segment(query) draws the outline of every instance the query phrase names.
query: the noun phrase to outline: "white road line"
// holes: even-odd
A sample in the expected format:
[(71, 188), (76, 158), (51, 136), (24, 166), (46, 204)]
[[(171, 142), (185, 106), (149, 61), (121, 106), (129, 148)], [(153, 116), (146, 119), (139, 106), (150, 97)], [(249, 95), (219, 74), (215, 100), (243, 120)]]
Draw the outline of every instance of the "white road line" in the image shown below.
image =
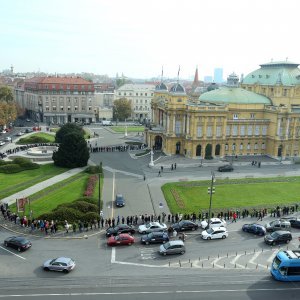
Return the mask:
[(271, 263), (276, 255), (277, 251), (278, 250), (273, 250), (272, 254), (271, 254), (267, 260), (268, 263)]
[(224, 266), (219, 265), (218, 262), (220, 260), (223, 258), (226, 258), (224, 257), (221, 257), (217, 258), (211, 262), (211, 265), (213, 265), (219, 268), (223, 268)]
[(117, 250), (113, 247), (112, 247), (111, 262), (111, 263), (115, 263), (116, 251)]
[(255, 261), (262, 252), (256, 252), (253, 256), (249, 261), (249, 263), (259, 266), (262, 268), (266, 268), (266, 265), (263, 265), (255, 262)]
[(235, 262), (242, 256), (244, 255), (242, 254), (238, 254), (240, 255), (237, 255), (234, 259), (230, 261), (230, 264), (236, 265), (237, 267), (245, 269), (243, 268), (246, 268), (242, 265)]
[(19, 255), (14, 253), (11, 251), (10, 251), (7, 249), (1, 246), (0, 247), (0, 248), (18, 257), (24, 260), (25, 260), (27, 259)]

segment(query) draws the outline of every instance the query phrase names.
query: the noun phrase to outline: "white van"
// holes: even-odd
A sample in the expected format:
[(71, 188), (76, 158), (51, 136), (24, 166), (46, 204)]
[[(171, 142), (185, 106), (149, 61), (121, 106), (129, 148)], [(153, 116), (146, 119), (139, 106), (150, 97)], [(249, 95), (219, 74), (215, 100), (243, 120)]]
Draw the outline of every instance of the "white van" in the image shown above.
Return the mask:
[(103, 120), (102, 123), (103, 126), (112, 126), (112, 122), (107, 120)]

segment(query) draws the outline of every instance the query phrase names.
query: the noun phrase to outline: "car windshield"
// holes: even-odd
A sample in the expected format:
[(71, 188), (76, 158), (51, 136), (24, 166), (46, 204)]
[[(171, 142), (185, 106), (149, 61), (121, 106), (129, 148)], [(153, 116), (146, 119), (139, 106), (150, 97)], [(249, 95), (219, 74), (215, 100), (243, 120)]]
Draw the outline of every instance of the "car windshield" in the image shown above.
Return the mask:
[(209, 234), (211, 234), (215, 231), (211, 228), (210, 228), (205, 231)]
[(276, 231), (270, 234), (272, 235), (269, 235), (273, 238), (277, 238), (279, 235)]
[(154, 234), (153, 233), (149, 233), (148, 236), (148, 238), (153, 238), (154, 236)]
[(164, 244), (163, 243), (163, 247), (166, 249), (168, 249), (170, 247), (170, 243), (168, 242)]

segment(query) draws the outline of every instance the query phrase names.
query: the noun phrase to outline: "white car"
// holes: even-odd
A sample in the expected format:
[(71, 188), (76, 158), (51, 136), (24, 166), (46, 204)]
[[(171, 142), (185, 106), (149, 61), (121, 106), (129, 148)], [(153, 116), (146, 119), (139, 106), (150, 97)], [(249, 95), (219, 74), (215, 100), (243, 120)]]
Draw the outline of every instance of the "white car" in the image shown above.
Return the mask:
[(0, 141), (0, 146), (6, 145), (5, 144), (5, 142), (4, 141)]
[(19, 132), (15, 135), (20, 136), (24, 135), (24, 132), (21, 131)]
[(155, 222), (151, 222), (143, 225), (140, 225), (138, 229), (139, 233), (145, 234), (148, 233), (158, 231), (162, 231), (167, 230), (167, 225), (163, 223)]
[(228, 237), (228, 232), (225, 227), (218, 227), (220, 228), (214, 227), (216, 228), (210, 228), (204, 231), (203, 231), (201, 235), (202, 239), (208, 240), (215, 239), (226, 239), (224, 238)]
[(12, 138), (10, 137), (5, 137), (5, 139), (4, 140), (8, 142), (11, 142), (12, 140)]
[[(222, 227), (226, 227), (226, 225), (227, 225), (225, 220), (218, 218), (211, 218), (209, 224), (210, 229), (211, 228)], [(205, 220), (201, 222), (201, 226), (203, 229), (207, 228), (208, 224), (208, 222)]]

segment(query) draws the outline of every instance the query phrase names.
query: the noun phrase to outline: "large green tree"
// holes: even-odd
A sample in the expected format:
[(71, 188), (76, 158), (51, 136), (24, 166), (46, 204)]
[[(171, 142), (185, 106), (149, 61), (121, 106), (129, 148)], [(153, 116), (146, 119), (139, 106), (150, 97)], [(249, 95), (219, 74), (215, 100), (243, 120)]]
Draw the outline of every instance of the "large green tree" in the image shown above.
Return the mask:
[(123, 121), (131, 116), (132, 112), (131, 103), (132, 102), (125, 98), (121, 98), (114, 101), (113, 110), (113, 116), (115, 120), (118, 120)]
[(10, 122), (14, 121), (16, 119), (17, 115), (17, 107), (14, 98), (12, 90), (8, 87), (7, 86), (4, 86), (0, 87), (0, 126), (2, 126), (6, 125)]
[(68, 134), (73, 133), (77, 133), (83, 136), (84, 138), (84, 131), (81, 126), (77, 125), (79, 124), (71, 123), (67, 123), (60, 128), (56, 134), (55, 138), (55, 142), (60, 143), (62, 143), (64, 139), (64, 137)]
[(52, 157), (56, 166), (72, 168), (81, 167), (86, 166), (88, 162), (89, 156), (89, 151), (85, 140), (82, 134), (75, 132), (70, 132), (64, 136), (60, 144), (58, 151), (54, 152)]

